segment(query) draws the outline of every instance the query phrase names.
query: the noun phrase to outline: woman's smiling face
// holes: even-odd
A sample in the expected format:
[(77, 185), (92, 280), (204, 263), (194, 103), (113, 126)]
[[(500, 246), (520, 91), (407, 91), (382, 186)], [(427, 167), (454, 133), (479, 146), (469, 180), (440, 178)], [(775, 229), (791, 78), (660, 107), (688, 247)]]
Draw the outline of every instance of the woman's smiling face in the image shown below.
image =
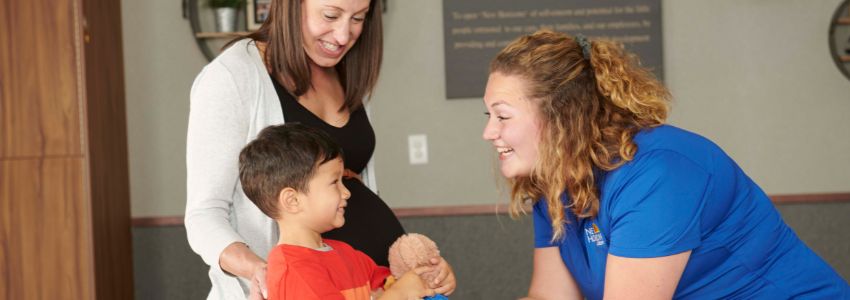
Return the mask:
[(370, 0), (294, 0), (302, 2), (302, 34), (305, 52), (312, 62), (321, 67), (334, 67), (354, 45), (362, 32), (366, 16), (369, 9)]
[(488, 116), (488, 120), (483, 132), (483, 138), (491, 142), (499, 155), (501, 174), (507, 178), (513, 178), (529, 176), (538, 160), (538, 148), (541, 128), (538, 109), (530, 98), (526, 96), (526, 81), (522, 77), (495, 72), (490, 74), (484, 96), (484, 101)]

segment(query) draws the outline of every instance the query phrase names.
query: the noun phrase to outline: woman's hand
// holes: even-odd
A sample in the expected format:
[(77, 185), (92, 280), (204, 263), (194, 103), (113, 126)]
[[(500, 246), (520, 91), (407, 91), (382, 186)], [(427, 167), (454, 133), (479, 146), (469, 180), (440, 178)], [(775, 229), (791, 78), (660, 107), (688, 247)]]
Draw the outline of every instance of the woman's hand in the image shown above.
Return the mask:
[(448, 296), (456, 289), (456, 279), (453, 270), (446, 260), (440, 257), (430, 259), (431, 265), (440, 271), (433, 282), (428, 282), (428, 287), (435, 289), (436, 293)]
[(253, 274), (250, 279), (251, 283), (249, 294), (249, 300), (264, 300), (268, 298), (268, 293), (266, 283), (266, 276), (267, 268), (265, 264), (261, 266), (258, 266), (254, 269)]
[(224, 249), (220, 255), (219, 262), (221, 269), (227, 273), (243, 278), (251, 282), (249, 293), (249, 299), (267, 299), (266, 276), (266, 271), (267, 263), (248, 248), (246, 244), (239, 242), (234, 242)]

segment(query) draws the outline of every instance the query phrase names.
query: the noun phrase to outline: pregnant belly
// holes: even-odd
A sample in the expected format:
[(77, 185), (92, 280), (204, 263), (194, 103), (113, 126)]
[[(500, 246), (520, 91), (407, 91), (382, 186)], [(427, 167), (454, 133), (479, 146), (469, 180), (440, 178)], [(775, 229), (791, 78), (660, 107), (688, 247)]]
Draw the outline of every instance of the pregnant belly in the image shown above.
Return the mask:
[(392, 211), (382, 199), (357, 179), (344, 179), (344, 183), (351, 193), (345, 212), (345, 224), (340, 228), (324, 233), (322, 237), (346, 242), (356, 249), (365, 253), (369, 256), (379, 265), (388, 266), (387, 255), (389, 247), (396, 239), (404, 233), (404, 229)]

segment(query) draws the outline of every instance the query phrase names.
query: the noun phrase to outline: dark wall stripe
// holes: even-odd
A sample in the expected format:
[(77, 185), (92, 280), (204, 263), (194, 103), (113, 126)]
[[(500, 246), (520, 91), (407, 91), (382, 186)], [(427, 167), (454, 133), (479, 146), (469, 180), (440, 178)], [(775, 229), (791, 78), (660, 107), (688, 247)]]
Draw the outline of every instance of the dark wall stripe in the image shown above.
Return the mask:
[[(396, 215), (401, 218), (410, 217), (453, 216), (485, 215), (490, 214), (506, 214), (508, 210), (507, 204), (490, 204), (486, 205), (441, 206), (406, 208), (399, 208), (393, 209)], [(850, 202), (850, 193), (821, 193), (817, 194), (794, 194), (774, 195), (770, 196), (772, 201), (776, 204), (797, 204), (820, 203)], [(133, 227), (139, 227), (178, 226), (183, 226), (183, 216), (167, 216), (163, 217), (139, 217), (133, 218)]]

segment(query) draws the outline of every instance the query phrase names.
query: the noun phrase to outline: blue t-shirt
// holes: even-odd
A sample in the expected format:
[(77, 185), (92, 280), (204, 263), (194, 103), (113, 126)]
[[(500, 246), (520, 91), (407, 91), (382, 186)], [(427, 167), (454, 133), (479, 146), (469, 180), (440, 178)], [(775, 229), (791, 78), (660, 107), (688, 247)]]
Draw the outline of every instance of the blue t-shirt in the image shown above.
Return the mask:
[[(693, 250), (674, 295), (678, 299), (777, 299), (800, 298), (825, 299), (850, 299), (850, 287), (837, 273), (803, 243), (783, 221), (765, 193), (716, 145), (704, 137), (667, 125), (639, 132), (634, 139), (639, 148), (633, 160), (612, 171), (599, 173), (600, 207), (596, 218), (577, 219), (569, 208), (565, 209), (565, 234), (563, 239), (552, 242), (551, 220), (546, 202), (541, 200), (534, 205), (533, 214), (536, 248), (559, 247), (562, 258), (586, 299), (602, 299), (607, 255), (634, 258), (662, 257)], [(566, 195), (561, 199), (565, 205), (570, 202)]]

